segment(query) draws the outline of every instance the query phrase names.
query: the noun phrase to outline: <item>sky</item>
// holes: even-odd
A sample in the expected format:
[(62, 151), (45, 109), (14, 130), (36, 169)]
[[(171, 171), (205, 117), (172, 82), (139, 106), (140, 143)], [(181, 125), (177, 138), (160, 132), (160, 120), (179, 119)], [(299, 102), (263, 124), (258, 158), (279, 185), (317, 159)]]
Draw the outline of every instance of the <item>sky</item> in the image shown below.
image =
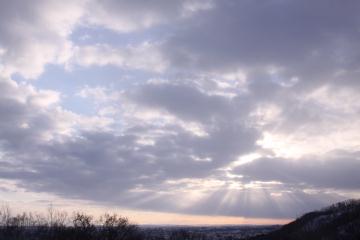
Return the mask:
[(17, 209), (33, 210), (44, 209), (50, 204), (61, 209), (85, 209), (90, 212), (117, 211), (142, 224), (251, 224), (284, 223), (304, 213), (346, 199), (360, 197), (360, 2), (356, 0), (153, 0), (28, 0), (0, 0), (0, 202), (9, 204)]

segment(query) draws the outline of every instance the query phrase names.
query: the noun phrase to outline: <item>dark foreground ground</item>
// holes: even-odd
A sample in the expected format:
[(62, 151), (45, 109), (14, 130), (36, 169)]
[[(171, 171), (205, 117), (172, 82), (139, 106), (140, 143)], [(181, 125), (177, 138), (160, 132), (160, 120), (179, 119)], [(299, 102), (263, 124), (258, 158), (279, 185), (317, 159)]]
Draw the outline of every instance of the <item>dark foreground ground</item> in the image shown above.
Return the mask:
[(142, 229), (144, 232), (145, 239), (150, 240), (169, 240), (167, 239), (175, 240), (179, 239), (184, 240), (188, 239), (195, 240), (231, 240), (246, 239), (253, 236), (265, 234), (276, 230), (281, 227), (277, 225), (261, 226), (243, 226), (235, 225), (233, 226), (202, 226), (197, 227), (181, 226), (143, 226)]
[(277, 229), (281, 226), (216, 226), (196, 227), (174, 226), (143, 226), (126, 229), (124, 228), (120, 230), (114, 228), (110, 229), (105, 229), (102, 227), (97, 227), (83, 231), (86, 229), (78, 229), (71, 227), (62, 228), (56, 227), (44, 227), (40, 228), (36, 227), (36, 228), (29, 227), (21, 228), (9, 228), (7, 229), (3, 227), (0, 231), (0, 239), (3, 240), (233, 240), (246, 239), (250, 237), (268, 233)]

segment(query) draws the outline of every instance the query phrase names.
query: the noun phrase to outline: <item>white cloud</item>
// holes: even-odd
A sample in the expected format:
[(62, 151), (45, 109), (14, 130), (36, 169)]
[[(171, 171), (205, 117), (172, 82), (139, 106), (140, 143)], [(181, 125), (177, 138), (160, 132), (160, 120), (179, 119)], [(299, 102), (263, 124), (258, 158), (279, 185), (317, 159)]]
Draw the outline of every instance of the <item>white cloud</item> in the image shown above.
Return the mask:
[(101, 86), (93, 87), (86, 86), (80, 90), (77, 94), (79, 96), (83, 98), (93, 98), (95, 101), (100, 102), (105, 102), (105, 103), (113, 101), (118, 101), (120, 97), (120, 94), (116, 92), (113, 92), (109, 89)]
[[(57, 1), (38, 1), (35, 3), (31, 1), (24, 2), (20, 1), (12, 1), (7, 3), (2, 3), (1, 12), (1, 19), (0, 30), (2, 37), (0, 41), (0, 46), (7, 51), (2, 55), (3, 73), (8, 75), (14, 73), (19, 73), (26, 78), (37, 78), (44, 70), (44, 66), (49, 63), (63, 63), (68, 57), (68, 52), (72, 45), (67, 38), (74, 26), (78, 21), (82, 14), (82, 9), (83, 1), (74, 2), (70, 1), (61, 2), (61, 4)], [(12, 13), (17, 11), (17, 15)]]
[(60, 99), (60, 93), (52, 90), (40, 90), (36, 95), (29, 100), (31, 103), (40, 107), (47, 107), (54, 104), (59, 103)]

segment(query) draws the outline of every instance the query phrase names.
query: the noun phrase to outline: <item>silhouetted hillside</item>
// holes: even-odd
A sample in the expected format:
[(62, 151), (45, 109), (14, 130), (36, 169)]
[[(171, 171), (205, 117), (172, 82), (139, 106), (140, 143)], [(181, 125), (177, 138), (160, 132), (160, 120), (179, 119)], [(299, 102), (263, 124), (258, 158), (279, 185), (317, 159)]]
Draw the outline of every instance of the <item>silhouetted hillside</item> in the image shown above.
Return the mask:
[(331, 240), (335, 239), (354, 240), (360, 240), (360, 200), (346, 200), (348, 201), (341, 202), (321, 210), (308, 213), (296, 220), (284, 226), (278, 230), (265, 235), (255, 237), (249, 239), (252, 240), (307, 240), (315, 239), (318, 240), (324, 239)]

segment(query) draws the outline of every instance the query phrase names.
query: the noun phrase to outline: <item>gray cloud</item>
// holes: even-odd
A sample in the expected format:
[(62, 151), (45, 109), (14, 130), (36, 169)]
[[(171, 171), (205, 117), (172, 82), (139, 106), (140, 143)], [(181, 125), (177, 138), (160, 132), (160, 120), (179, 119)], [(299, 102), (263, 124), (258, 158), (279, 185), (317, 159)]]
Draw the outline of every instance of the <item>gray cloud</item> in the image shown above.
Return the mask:
[(204, 12), (199, 17), (200, 21), (187, 23), (183, 29), (168, 40), (164, 47), (164, 52), (178, 69), (201, 69), (205, 71), (212, 70), (222, 71), (227, 69), (240, 68), (250, 69), (266, 68), (270, 66), (284, 68), (280, 78), (288, 79), (293, 76), (297, 76), (305, 83), (314, 83), (320, 81), (343, 81), (333, 76), (338, 70), (345, 70), (349, 82), (356, 84), (354, 76), (359, 60), (359, 54), (358, 49), (360, 20), (357, 13), (360, 6), (357, 1), (348, 1), (344, 4), (340, 1), (293, 1), (289, 2), (279, 0), (263, 2), (255, 1), (228, 1), (217, 2), (217, 6), (211, 11)]
[[(350, 154), (346, 154), (342, 153), (340, 157), (328, 155), (328, 159), (314, 159), (308, 158), (295, 160), (272, 158), (265, 158), (254, 160), (254, 161), (240, 166), (234, 169), (234, 173), (243, 175), (246, 180), (253, 181), (279, 181), (288, 184), (295, 184), (300, 186), (316, 188), (350, 189), (360, 189), (360, 178), (356, 170), (360, 167), (359, 152), (355, 152)], [(336, 155), (335, 151), (333, 154)]]
[[(43, 141), (42, 134), (52, 130), (56, 124), (56, 120), (50, 117), (51, 112), (37, 111), (38, 107), (31, 105), (31, 101), (19, 102), (16, 98), (20, 91), (4, 81), (1, 110), (7, 118), (1, 118), (2, 132), (2, 149), (4, 153), (0, 174), (1, 178), (18, 180), (21, 187), (38, 192), (51, 192), (66, 198), (87, 199), (106, 204), (123, 206), (138, 209), (203, 214), (238, 215), (252, 217), (290, 217), (300, 213), (344, 198), (340, 195), (322, 193), (320, 188), (350, 189), (357, 189), (356, 162), (345, 159), (345, 166), (340, 160), (325, 162), (319, 165), (302, 163), (294, 165), (287, 160), (259, 160), (239, 167), (233, 172), (244, 175), (244, 179), (238, 179), (240, 186), (256, 181), (281, 181), (285, 185), (267, 187), (262, 185), (260, 189), (230, 189), (225, 185), (207, 193), (206, 197), (186, 207), (179, 207), (177, 203), (178, 196), (176, 192), (182, 189), (183, 185), (169, 186), (166, 181), (173, 180), (212, 178), (227, 182), (231, 180), (218, 173), (219, 169), (236, 160), (238, 156), (260, 149), (255, 143), (261, 136), (257, 129), (248, 126), (246, 121), (251, 111), (250, 107), (241, 108), (244, 101), (253, 106), (256, 102), (253, 95), (240, 95), (231, 100), (226, 97), (208, 94), (191, 85), (162, 83), (155, 84), (149, 83), (139, 87), (133, 92), (129, 92), (128, 99), (145, 109), (159, 109), (173, 115), (179, 120), (199, 122), (209, 135), (202, 137), (196, 136), (174, 122), (163, 126), (157, 126), (150, 122), (144, 122), (131, 128), (120, 134), (110, 131), (79, 131), (76, 136), (67, 137), (60, 140)], [(320, 193), (313, 195), (303, 192), (303, 180), (310, 187), (319, 188)], [(144, 145), (137, 142), (143, 136), (151, 136), (155, 141), (153, 145)], [(191, 156), (196, 156), (203, 159), (208, 158), (212, 161), (197, 161)], [(275, 200), (271, 193), (281, 193), (282, 197)], [(20, 128), (23, 122), (29, 123), (30, 128)], [(226, 194), (231, 194), (233, 202), (225, 198)], [(317, 176), (312, 179), (307, 176), (309, 172)], [(335, 170), (339, 171), (338, 175), (333, 176)], [(184, 107), (184, 102), (191, 108)], [(14, 129), (14, 122), (19, 127)], [(139, 193), (133, 190), (142, 189)]]
[(219, 96), (211, 96), (206, 93), (204, 93), (194, 87), (185, 85), (165, 84), (148, 84), (137, 90), (130, 97), (140, 104), (155, 108), (159, 108), (174, 114), (186, 120), (206, 122), (210, 122), (215, 118), (226, 117), (231, 114), (232, 108), (230, 100)]
[(123, 32), (133, 31), (165, 23), (168, 21), (175, 20), (179, 17), (184, 9), (183, 6), (183, 1), (148, 1), (137, 0), (135, 1), (121, 1), (108, 0), (104, 1), (91, 1), (88, 5), (88, 10), (86, 16), (87, 20), (90, 24), (101, 25), (117, 31)]
[[(161, 91), (151, 92), (151, 85), (142, 88), (143, 98), (135, 98), (138, 104), (148, 108), (154, 107), (165, 109), (181, 119), (199, 121), (206, 126), (208, 136), (200, 137), (187, 131), (177, 124), (173, 123), (166, 126), (157, 127), (151, 123), (135, 126), (120, 134), (110, 131), (78, 131), (76, 135), (48, 140), (43, 138), (44, 134), (53, 131), (57, 123), (56, 119), (50, 117), (53, 109), (38, 111), (38, 106), (31, 105), (30, 101), (20, 101), (15, 99), (23, 92), (15, 87), (11, 87), (10, 80), (2, 82), (4, 94), (1, 100), (0, 109), (6, 118), (2, 118), (0, 122), (2, 127), (0, 136), (2, 141), (1, 149), (4, 154), (1, 158), (0, 176), (4, 179), (17, 180), (20, 186), (35, 192), (50, 192), (67, 198), (86, 199), (115, 205), (154, 210), (182, 212), (174, 201), (176, 195), (171, 194), (173, 189), (165, 185), (168, 180), (197, 179), (210, 177), (217, 172), (218, 168), (233, 161), (237, 156), (251, 151), (256, 148), (255, 144), (258, 134), (256, 130), (249, 128), (233, 119), (231, 114), (223, 114), (219, 108), (213, 106), (204, 111), (208, 100), (233, 110), (232, 103), (227, 101), (225, 97), (209, 96), (191, 87), (181, 86), (177, 89), (173, 86), (169, 85), (158, 86)], [(187, 113), (186, 109), (177, 104), (182, 99), (189, 99), (195, 103), (194, 109)], [(154, 136), (155, 145), (143, 145), (137, 141), (143, 136)], [(154, 200), (141, 203), (141, 198), (159, 199), (156, 205)], [(131, 193), (136, 188), (146, 189), (145, 193)], [(164, 196), (157, 197), (157, 190), (167, 192)], [(210, 122), (201, 115), (204, 113), (206, 117), (217, 116)], [(210, 161), (197, 161), (194, 157), (201, 159), (210, 159)], [(147, 104), (142, 104), (142, 99), (146, 99)], [(168, 94), (165, 89), (169, 89), (172, 94)], [(28, 124), (24, 129), (23, 123)], [(155, 134), (158, 130), (161, 134)]]
[[(257, 217), (291, 217), (348, 197), (347, 191), (358, 192), (360, 180), (356, 170), (360, 168), (357, 131), (360, 126), (359, 117), (360, 107), (355, 104), (358, 93), (359, 33), (359, 3), (355, 1), (250, 1), (224, 0), (205, 3), (198, 1), (91, 1), (69, 4), (61, 11), (50, 0), (43, 5), (18, 2), (1, 3), (0, 13), (0, 64), (1, 76), (17, 73), (30, 78), (37, 78), (49, 63), (66, 64), (66, 47), (78, 44), (69, 40), (69, 33), (79, 25), (86, 24), (90, 27), (110, 29), (127, 36), (125, 32), (147, 30), (149, 35), (154, 26), (165, 26), (169, 31), (168, 39), (158, 39), (159, 53), (170, 65), (157, 75), (165, 81), (152, 80), (145, 83), (105, 91), (115, 97), (105, 98), (98, 108), (108, 104), (117, 109), (112, 116), (113, 125), (84, 127), (84, 123), (94, 119), (62, 109), (55, 93), (37, 88), (28, 83), (20, 84), (8, 78), (0, 78), (0, 179), (14, 180), (28, 191), (53, 193), (67, 199), (91, 200), (97, 203), (138, 209), (199, 214)], [(344, 141), (337, 145), (327, 141), (330, 150), (340, 150), (324, 155), (321, 144), (313, 157), (263, 157), (235, 168), (231, 167), (242, 156), (253, 153), (276, 156), (277, 143), (274, 139), (266, 149), (260, 142), (266, 134), (280, 135), (283, 150), (293, 147), (287, 140), (296, 139), (302, 143), (302, 153), (330, 136)], [(242, 82), (236, 78), (223, 76), (240, 68), (245, 71), (246, 79)], [(157, 112), (156, 120), (142, 118), (134, 115), (133, 108), (139, 112)], [(110, 45), (108, 51), (115, 56), (119, 53)], [(195, 190), (202, 196), (197, 199), (191, 195)], [(57, 12), (70, 13), (67, 17), (57, 16)], [(202, 133), (198, 135), (192, 126), (198, 127)], [(56, 98), (52, 103), (47, 96)], [(136, 59), (146, 59), (137, 54)], [(142, 66), (153, 68), (145, 62)], [(94, 117), (102, 118), (100, 113)]]
[(55, 127), (52, 117), (45, 112), (39, 110), (37, 105), (32, 103), (31, 100), (36, 94), (24, 86), (23, 87), (18, 85), (12, 81), (6, 80), (0, 78), (0, 87), (1, 91), (0, 100), (0, 113), (1, 117), (0, 124), (0, 146), (3, 147), (5, 152), (9, 150), (12, 151), (24, 150), (25, 151), (29, 149), (33, 142), (42, 142), (43, 136), (54, 129)]

